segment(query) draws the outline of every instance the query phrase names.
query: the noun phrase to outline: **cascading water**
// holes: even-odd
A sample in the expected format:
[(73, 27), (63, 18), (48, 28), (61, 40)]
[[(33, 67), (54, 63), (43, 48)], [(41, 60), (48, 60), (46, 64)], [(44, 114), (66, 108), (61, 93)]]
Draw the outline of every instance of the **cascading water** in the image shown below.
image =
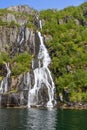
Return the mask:
[(7, 74), (6, 77), (3, 78), (0, 85), (0, 94), (2, 94), (8, 91), (8, 79), (10, 76), (11, 72), (9, 68), (9, 64), (6, 63), (5, 65), (6, 65)]
[(43, 21), (39, 20), (40, 29), (42, 30), (42, 22)]
[[(46, 48), (44, 44), (44, 40), (39, 31), (33, 35), (32, 36), (34, 36), (34, 41), (33, 48), (34, 46), (34, 51), (31, 52), (35, 55), (33, 60), (32, 61), (32, 68), (29, 74), (29, 72), (28, 72), (24, 75), (23, 75), (22, 79), (20, 76), (20, 82), (18, 82), (18, 87), (19, 91), (18, 91), (19, 93), (14, 94), (14, 93), (6, 95), (10, 98), (7, 99), (9, 103), (10, 104), (11, 104), (9, 99), (13, 98), (12, 99), (12, 104), (14, 103), (14, 105), (18, 103), (18, 105), (26, 105), (28, 99), (28, 107), (36, 106), (49, 107), (51, 108), (54, 107), (55, 103), (56, 103), (54, 97), (54, 92), (55, 86), (52, 78), (51, 73), (48, 67), (51, 61), (50, 57)], [(16, 42), (15, 48), (13, 52), (16, 54), (16, 52), (24, 52), (21, 50), (25, 48), (24, 47), (25, 44), (30, 45), (26, 43), (32, 41), (32, 40), (28, 38), (31, 38), (31, 36), (29, 33), (25, 25), (22, 25), (21, 29), (20, 27), (20, 32), (17, 37)], [(11, 74), (11, 72), (9, 68), (9, 64), (7, 63), (5, 64), (7, 72), (7, 73), (5, 77), (2, 80), (0, 84), (0, 104), (2, 103), (3, 105), (2, 100), (3, 96), (2, 95), (6, 94), (10, 89), (12, 87), (9, 79)], [(37, 16), (37, 22), (38, 26), (37, 27), (42, 30), (42, 23)], [(16, 102), (15, 104), (14, 102), (15, 100)]]
[(36, 25), (38, 28), (39, 29), (43, 30), (42, 29), (42, 22), (39, 18), (39, 15), (36, 15), (35, 19)]
[(18, 42), (20, 46), (21, 45), (25, 39), (25, 25), (22, 25), (20, 29), (20, 32), (17, 39), (17, 44)]
[[(38, 105), (42, 106), (43, 105), (43, 101), (39, 101), (39, 94), (43, 86), (44, 85), (47, 90), (48, 95), (48, 99), (47, 100), (45, 104), (44, 102), (44, 106), (48, 107), (52, 107), (51, 108), (55, 105), (54, 92), (55, 86), (52, 78), (51, 73), (48, 67), (51, 61), (50, 57), (49, 56), (48, 52), (44, 44), (44, 42), (43, 37), (42, 37), (40, 32), (38, 32), (38, 36), (40, 41), (40, 45), (39, 52), (37, 58), (38, 63), (36, 64), (38, 64), (38, 68), (36, 68), (33, 70), (34, 74), (35, 83), (33, 87), (30, 90), (29, 88), (28, 101), (28, 107), (34, 106), (38, 106)], [(34, 65), (34, 59), (33, 61), (32, 64), (33, 62), (32, 68)], [(40, 25), (41, 30), (42, 29), (42, 25)], [(41, 22), (38, 23), (41, 24)]]
[(8, 81), (10, 80), (8, 80), (10, 76), (11, 72), (10, 68), (9, 67), (9, 63), (7, 63), (5, 64), (7, 72), (7, 73), (6, 77), (3, 78), (0, 85), (0, 105), (1, 103), (1, 96), (2, 94), (7, 92), (8, 90)]

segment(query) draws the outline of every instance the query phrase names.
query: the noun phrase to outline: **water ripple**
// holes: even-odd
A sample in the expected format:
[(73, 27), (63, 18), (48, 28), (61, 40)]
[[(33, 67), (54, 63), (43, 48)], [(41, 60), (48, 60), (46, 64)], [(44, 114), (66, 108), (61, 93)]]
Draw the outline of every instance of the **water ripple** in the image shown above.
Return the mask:
[(87, 111), (82, 110), (84, 111), (68, 110), (47, 110), (31, 109), (0, 109), (0, 130), (87, 130)]

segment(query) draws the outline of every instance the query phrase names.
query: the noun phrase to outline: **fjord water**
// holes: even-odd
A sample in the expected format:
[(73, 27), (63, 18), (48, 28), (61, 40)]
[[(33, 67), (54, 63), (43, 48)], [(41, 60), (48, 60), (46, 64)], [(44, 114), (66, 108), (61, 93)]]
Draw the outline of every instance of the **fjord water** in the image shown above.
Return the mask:
[(87, 111), (85, 110), (57, 110), (53, 109), (49, 110), (31, 109), (0, 109), (0, 130), (87, 130)]

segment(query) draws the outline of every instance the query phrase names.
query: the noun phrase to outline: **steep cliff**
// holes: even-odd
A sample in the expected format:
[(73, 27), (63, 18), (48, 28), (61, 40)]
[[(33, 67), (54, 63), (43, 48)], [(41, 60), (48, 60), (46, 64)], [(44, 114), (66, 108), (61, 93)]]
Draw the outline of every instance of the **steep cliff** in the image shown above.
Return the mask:
[[(56, 105), (55, 98), (59, 102), (66, 103), (72, 106), (72, 101), (74, 104), (77, 102), (83, 103), (87, 101), (87, 3), (85, 3), (80, 6), (76, 7), (69, 7), (63, 10), (57, 11), (59, 10), (43, 10), (39, 12), (27, 6), (15, 6), (0, 10), (0, 96), (0, 100), (1, 106), (9, 107), (10, 106), (42, 106), (46, 107), (49, 102), (51, 107)], [(48, 57), (48, 52), (52, 60), (51, 64)], [(38, 91), (37, 86), (43, 86), (39, 89)], [(52, 77), (49, 71), (49, 67), (52, 73)], [(47, 47), (48, 51), (47, 52), (44, 45), (43, 44)], [(48, 62), (47, 67), (44, 62)], [(55, 83), (56, 84), (52, 83), (54, 78)], [(48, 91), (49, 91), (51, 96), (49, 96)], [(52, 87), (55, 89), (48, 89)], [(47, 53), (43, 53), (44, 50)], [(39, 73), (41, 76), (38, 77)], [(43, 56), (45, 54), (47, 57)], [(12, 72), (9, 74), (10, 70)], [(30, 99), (28, 103), (29, 97)], [(41, 36), (40, 31), (42, 34)], [(43, 25), (43, 30), (42, 28)], [(42, 47), (41, 45), (42, 42)]]
[(39, 15), (34, 13), (36, 12), (27, 6), (19, 6), (15, 7), (10, 7), (7, 9), (1, 12), (5, 11), (5, 14), (1, 16), (2, 20), (2, 23), (6, 25), (1, 26), (1, 41), (0, 39), (1, 49), (1, 69), (0, 90), (0, 101), (1, 107), (6, 107), (23, 106), (34, 107), (38, 106), (43, 107), (54, 107), (56, 103), (54, 97), (54, 88), (55, 88), (52, 77), (51, 78), (51, 73), (48, 67), (49, 63), (50, 63), (49, 59), (50, 59), (48, 52), (44, 44), (45, 40), (44, 39), (39, 31), (40, 30), (42, 30), (42, 22), (39, 18)]

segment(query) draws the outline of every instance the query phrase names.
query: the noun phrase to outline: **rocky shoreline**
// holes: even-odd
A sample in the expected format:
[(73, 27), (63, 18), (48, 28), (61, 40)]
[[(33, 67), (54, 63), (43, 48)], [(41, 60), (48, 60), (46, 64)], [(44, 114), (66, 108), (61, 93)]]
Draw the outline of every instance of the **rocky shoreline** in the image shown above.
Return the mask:
[(87, 110), (87, 103), (81, 103), (78, 102), (74, 103), (59, 103), (57, 107), (59, 108), (57, 109), (65, 109), (78, 110)]
[[(87, 110), (87, 103), (81, 103), (77, 102), (79, 103), (58, 103), (57, 106), (56, 106), (53, 108), (51, 109), (60, 109), (65, 110), (63, 109), (70, 110)], [(26, 108), (31, 109), (26, 106), (28, 105), (24, 106), (13, 106), (15, 107), (10, 106), (4, 107), (4, 106), (0, 108), (1, 109), (5, 108), (8, 109), (10, 108), (15, 109), (28, 109)], [(35, 107), (37, 106), (33, 106), (30, 108), (39, 109), (46, 109), (48, 108), (41, 106), (39, 106)]]

